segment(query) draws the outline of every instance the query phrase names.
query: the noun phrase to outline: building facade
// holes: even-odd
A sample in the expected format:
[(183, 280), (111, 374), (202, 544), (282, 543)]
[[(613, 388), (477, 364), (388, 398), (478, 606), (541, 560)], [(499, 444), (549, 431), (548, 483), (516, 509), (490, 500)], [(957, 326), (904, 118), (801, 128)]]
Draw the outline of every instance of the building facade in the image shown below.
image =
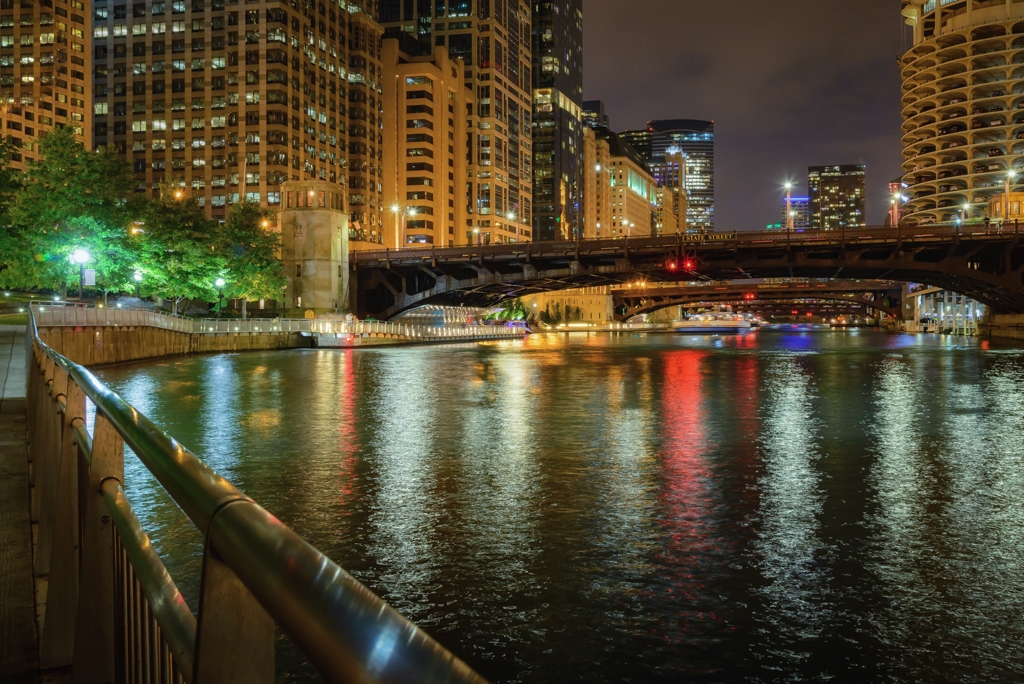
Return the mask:
[(92, 62), (88, 39), (92, 29), (92, 8), (79, 0), (42, 0), (35, 2), (20, 0), (0, 0), (0, 125), (4, 135), (10, 136), (22, 149), (12, 157), (11, 168), (22, 170), (26, 162), (36, 158), (36, 138), (58, 126), (70, 126), (76, 137), (88, 150), (92, 148), (92, 133), (88, 125), (90, 104), (87, 93)]
[(174, 0), (128, 4), (112, 0), (93, 1), (93, 145), (111, 144), (132, 161), (140, 192), (156, 193), (162, 184), (190, 191), (213, 218), (224, 218), (228, 206), (245, 198), (270, 207), (281, 207), (283, 183), (292, 180), (317, 180), (343, 187), (352, 247), (375, 247), (383, 243), (381, 28), (373, 19), (374, 1), (296, 3), (269, 1), (241, 4), (236, 0)]
[[(792, 217), (794, 230), (805, 230), (811, 227), (811, 219), (810, 198), (806, 197), (791, 197), (788, 206), (788, 210)], [(784, 230), (788, 225), (787, 218), (787, 202), (783, 198), (781, 212), (781, 217), (782, 221), (781, 226)]]
[(455, 229), (462, 242), (502, 243), (532, 239), (532, 169), (531, 4), (523, 0), (452, 0), (432, 3), (419, 0), (381, 0), (380, 19), (389, 36), (409, 35), (419, 42), (424, 53), (429, 55), (435, 45), (446, 46), (451, 59), (463, 59), (465, 84), (472, 96), (464, 116), (468, 118), (466, 139), (462, 144), (467, 153), (467, 171), (463, 184), (466, 212), (465, 225)]
[(817, 229), (830, 230), (865, 225), (865, 166), (861, 165), (811, 166), (808, 171), (808, 179), (810, 226)]
[(679, 119), (649, 121), (646, 130), (624, 132), (622, 136), (639, 154), (647, 166), (653, 171), (659, 184), (664, 182), (658, 170), (665, 162), (668, 154), (681, 154), (686, 161), (682, 180), (687, 194), (687, 229), (692, 232), (710, 232), (714, 230), (714, 125), (712, 121)]
[(609, 118), (605, 110), (605, 103), (600, 100), (592, 100), (583, 102), (583, 122), (585, 126), (596, 129), (601, 128), (611, 128)]
[(616, 238), (653, 235), (657, 233), (657, 186), (653, 176), (636, 151), (618, 135), (606, 129), (596, 130), (588, 129), (585, 133), (585, 169), (584, 173), (585, 207), (592, 214), (584, 218), (584, 237)]
[(383, 41), (384, 85), (384, 202), (388, 212), (384, 244), (393, 248), (408, 245), (426, 245), (449, 246), (466, 243), (465, 226), (466, 206), (463, 190), (466, 174), (466, 157), (462, 148), (466, 137), (466, 108), (470, 94), (464, 85), (464, 62), (450, 59), (444, 46), (434, 47), (432, 56), (413, 56), (402, 52), (399, 39), (388, 38)]
[[(1016, 54), (1024, 40), (1024, 1), (951, 0), (904, 0), (902, 14), (913, 29), (913, 46), (901, 57), (903, 136), (903, 179), (907, 200), (903, 206), (903, 221), (911, 223), (949, 222), (956, 220), (965, 204), (969, 218), (982, 218), (993, 196), (1003, 193), (1008, 174), (1024, 167), (1024, 115), (1015, 114), (1021, 104), (1024, 76), (1016, 66)], [(1014, 190), (1020, 190), (1024, 177), (1019, 173), (1011, 180)]]
[(533, 73), (533, 218), (534, 240), (571, 239), (582, 235), (583, 99), (582, 49), (583, 33), (582, 0), (539, 1), (534, 0), (532, 57)]

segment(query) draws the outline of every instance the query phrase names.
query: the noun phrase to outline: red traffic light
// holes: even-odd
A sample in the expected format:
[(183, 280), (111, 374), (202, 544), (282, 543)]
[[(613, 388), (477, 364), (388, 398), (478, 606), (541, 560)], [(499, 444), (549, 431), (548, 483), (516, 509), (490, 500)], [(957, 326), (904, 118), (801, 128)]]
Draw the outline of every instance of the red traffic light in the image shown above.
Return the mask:
[(694, 269), (696, 264), (695, 264), (694, 260), (690, 259), (688, 259), (684, 261), (684, 266), (686, 270), (692, 270)]
[(673, 271), (675, 271), (677, 267), (677, 262), (674, 260), (669, 260), (667, 263), (668, 270)]

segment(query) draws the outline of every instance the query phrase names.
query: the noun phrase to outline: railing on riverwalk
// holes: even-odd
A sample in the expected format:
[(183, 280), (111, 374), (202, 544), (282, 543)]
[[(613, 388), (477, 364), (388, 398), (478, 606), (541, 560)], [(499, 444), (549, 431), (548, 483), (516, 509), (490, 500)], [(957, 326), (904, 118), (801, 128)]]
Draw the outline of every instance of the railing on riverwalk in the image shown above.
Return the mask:
[(301, 333), (363, 336), (387, 336), (405, 339), (484, 339), (521, 337), (526, 332), (524, 326), (490, 325), (455, 325), (437, 326), (404, 324), (399, 322), (361, 321), (325, 318), (311, 319), (191, 319), (147, 309), (114, 308), (102, 308), (67, 302), (36, 302), (31, 303), (30, 309), (39, 327), (79, 326), (84, 327), (107, 326), (115, 327), (146, 326), (194, 334), (236, 334)]
[[(294, 532), (223, 478), (84, 369), (39, 340), (34, 308), (29, 323), (28, 425), (34, 482), (31, 514), (39, 522), (35, 559), (35, 576), (49, 576), (44, 625), (40, 640), (40, 668), (72, 667), (74, 682), (142, 682), (203, 684), (227, 681), (273, 683), (276, 623), (328, 682), (484, 682), (476, 673)], [(192, 613), (141, 526), (124, 492), (124, 445), (128, 446), (205, 536), (198, 615)], [(96, 407), (93, 431), (86, 426), (87, 399)]]

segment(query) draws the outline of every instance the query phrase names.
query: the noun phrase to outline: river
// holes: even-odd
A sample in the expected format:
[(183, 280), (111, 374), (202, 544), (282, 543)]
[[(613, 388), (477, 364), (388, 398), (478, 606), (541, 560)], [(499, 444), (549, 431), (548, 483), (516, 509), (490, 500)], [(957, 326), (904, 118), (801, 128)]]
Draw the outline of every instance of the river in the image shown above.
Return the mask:
[[(1020, 681), (1024, 672), (1024, 351), (961, 338), (850, 331), (718, 337), (620, 334), (536, 335), (523, 342), (350, 351), (313, 350), (197, 356), (102, 369), (99, 377), (221, 473), (493, 682), (569, 682)], [(192, 606), (196, 604), (201, 537), (131, 456), (125, 468), (129, 497)], [(280, 681), (307, 681), (316, 676), (286, 643), (277, 657)]]

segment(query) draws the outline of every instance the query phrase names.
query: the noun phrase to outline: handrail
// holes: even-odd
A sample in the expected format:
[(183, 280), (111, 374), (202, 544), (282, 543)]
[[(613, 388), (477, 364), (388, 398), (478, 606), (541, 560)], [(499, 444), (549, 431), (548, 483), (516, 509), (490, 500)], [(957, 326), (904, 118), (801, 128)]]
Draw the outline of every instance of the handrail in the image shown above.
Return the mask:
[[(216, 472), (95, 377), (90, 371), (66, 358), (39, 339), (34, 317), (30, 325), (34, 344), (95, 404), (97, 411), (130, 448), (207, 539), (207, 543), (305, 655), (328, 682), (421, 682), (484, 683), (483, 679), (451, 653)], [(150, 608), (182, 670), (199, 671), (197, 643), (193, 625), (184, 614), (187, 609), (133, 514), (116, 479), (106, 479), (100, 486), (136, 575), (150, 601)]]
[(151, 543), (129, 503), (120, 484), (114, 478), (103, 482), (102, 491), (121, 541), (156, 620), (186, 680), (191, 681), (193, 672), (196, 635), (196, 620)]

